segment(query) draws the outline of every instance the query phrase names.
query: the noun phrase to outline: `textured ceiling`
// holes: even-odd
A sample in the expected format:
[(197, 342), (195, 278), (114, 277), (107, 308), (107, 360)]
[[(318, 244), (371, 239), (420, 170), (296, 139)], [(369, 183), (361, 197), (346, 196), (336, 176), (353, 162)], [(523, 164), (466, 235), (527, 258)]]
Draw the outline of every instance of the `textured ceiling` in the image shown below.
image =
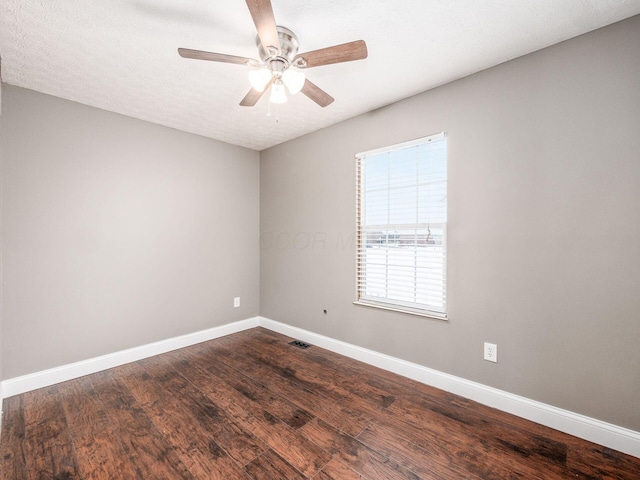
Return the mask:
[(305, 70), (308, 78), (333, 96), (336, 102), (323, 109), (301, 94), (278, 108), (279, 122), (266, 117), (268, 103), (265, 95), (253, 109), (237, 105), (249, 89), (246, 66), (183, 59), (177, 55), (178, 46), (256, 58), (255, 28), (244, 0), (0, 0), (0, 50), (3, 82), (257, 150), (261, 150), (575, 36), (640, 13), (640, 0), (326, 0), (322, 1), (272, 0), (276, 22), (293, 30), (300, 40), (300, 53), (362, 38), (368, 45), (369, 59)]

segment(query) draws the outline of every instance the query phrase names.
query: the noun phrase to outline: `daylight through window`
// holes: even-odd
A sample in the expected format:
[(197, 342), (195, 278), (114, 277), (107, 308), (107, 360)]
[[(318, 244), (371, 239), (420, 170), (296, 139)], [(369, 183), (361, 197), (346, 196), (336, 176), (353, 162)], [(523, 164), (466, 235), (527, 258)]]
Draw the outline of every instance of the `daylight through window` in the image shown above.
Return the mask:
[(446, 242), (447, 196), (446, 140), (444, 132), (416, 140), (356, 155), (357, 181), (357, 226), (358, 240), (357, 263), (357, 303), (440, 317), (446, 317)]

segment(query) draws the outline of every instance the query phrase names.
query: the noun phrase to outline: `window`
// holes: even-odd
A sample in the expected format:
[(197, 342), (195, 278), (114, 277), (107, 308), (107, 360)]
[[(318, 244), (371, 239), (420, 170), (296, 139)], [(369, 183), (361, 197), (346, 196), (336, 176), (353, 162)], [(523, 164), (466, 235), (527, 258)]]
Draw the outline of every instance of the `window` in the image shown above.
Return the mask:
[(357, 303), (441, 318), (446, 318), (446, 232), (447, 210), (446, 138), (444, 133), (356, 155), (357, 185)]

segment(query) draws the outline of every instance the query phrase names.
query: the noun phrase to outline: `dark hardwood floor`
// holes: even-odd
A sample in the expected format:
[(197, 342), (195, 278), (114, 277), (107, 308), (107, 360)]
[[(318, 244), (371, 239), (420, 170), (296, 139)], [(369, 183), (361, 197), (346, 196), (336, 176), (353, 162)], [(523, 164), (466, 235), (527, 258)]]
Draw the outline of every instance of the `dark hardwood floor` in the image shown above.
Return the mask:
[(640, 459), (599, 446), (313, 346), (305, 351), (287, 344), (291, 339), (264, 329), (257, 328), (46, 388), (5, 399), (0, 464), (1, 479), (248, 479), (263, 480), (290, 479), (471, 479), (640, 478)]

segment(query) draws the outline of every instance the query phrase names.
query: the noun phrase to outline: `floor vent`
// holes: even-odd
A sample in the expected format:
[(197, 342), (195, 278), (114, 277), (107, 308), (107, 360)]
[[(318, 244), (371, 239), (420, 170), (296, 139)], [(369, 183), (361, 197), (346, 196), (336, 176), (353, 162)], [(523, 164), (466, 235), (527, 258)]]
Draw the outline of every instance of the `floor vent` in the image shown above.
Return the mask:
[(302, 349), (306, 349), (312, 346), (311, 344), (308, 344), (298, 340), (293, 340), (295, 341), (289, 342), (289, 344), (297, 347)]

